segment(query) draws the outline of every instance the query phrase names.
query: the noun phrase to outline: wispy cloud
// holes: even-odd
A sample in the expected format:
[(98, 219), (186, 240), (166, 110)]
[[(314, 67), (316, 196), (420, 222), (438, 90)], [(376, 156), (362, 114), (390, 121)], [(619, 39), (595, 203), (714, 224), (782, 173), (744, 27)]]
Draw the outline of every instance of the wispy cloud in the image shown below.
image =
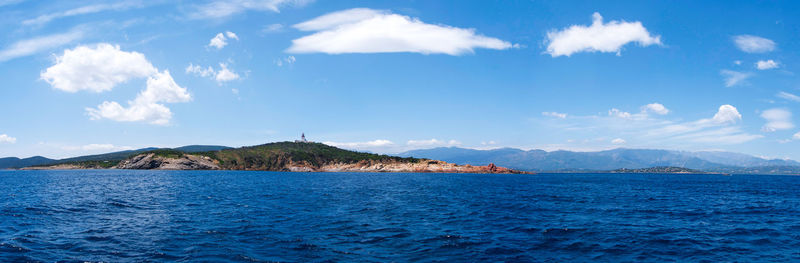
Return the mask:
[(473, 52), (477, 48), (493, 49), (500, 50), (512, 48), (513, 44), (499, 39), (476, 34), (474, 29), (457, 28), (445, 25), (427, 24), (416, 18), (391, 13), (387, 11), (360, 8), (356, 8), (327, 14), (295, 25), (294, 28), (304, 31), (315, 31), (316, 33), (293, 40), (292, 46), (286, 51), (292, 53), (322, 53), (333, 54), (356, 53), (385, 53), (406, 52), (428, 54), (436, 54), (459, 55)]
[[(559, 131), (565, 136), (576, 137), (603, 138), (600, 140), (568, 140), (573, 147), (562, 145), (558, 147), (565, 148), (585, 147), (590, 144), (597, 148), (610, 147), (624, 143), (625, 145), (651, 147), (665, 147), (669, 148), (684, 147), (710, 146), (724, 144), (738, 144), (764, 137), (757, 134), (751, 134), (743, 131), (741, 126), (742, 116), (733, 105), (721, 105), (713, 116), (692, 121), (676, 121), (667, 119), (668, 115), (652, 114), (646, 114), (651, 110), (644, 105), (641, 113), (631, 113), (616, 109), (610, 110), (608, 114), (583, 116), (570, 115), (570, 118), (562, 119), (547, 118), (538, 120), (538, 125), (546, 129)], [(616, 138), (621, 140), (611, 139)]]
[(450, 140), (448, 141), (444, 140), (440, 140), (433, 138), (435, 139), (421, 140), (410, 140), (405, 143), (409, 146), (416, 147), (424, 147), (447, 146), (456, 146), (461, 144), (462, 143), (456, 140)]
[(762, 131), (767, 132), (772, 132), (780, 130), (786, 130), (791, 129), (795, 127), (791, 120), (792, 114), (789, 110), (785, 109), (776, 108), (774, 109), (769, 109), (762, 112), (761, 117), (768, 122), (762, 127)]
[(567, 115), (566, 113), (552, 112), (542, 112), (543, 117), (544, 116), (547, 116), (552, 117), (559, 118), (563, 119), (567, 117)]
[(83, 30), (77, 28), (65, 33), (42, 36), (24, 40), (21, 40), (1, 50), (0, 51), (0, 62), (2, 62), (17, 58), (31, 55), (72, 43), (82, 38), (85, 34)]
[(799, 102), (800, 102), (800, 96), (798, 96), (794, 94), (782, 91), (776, 95), (777, 97), (792, 101)]
[(659, 35), (651, 35), (641, 22), (611, 21), (607, 23), (603, 23), (603, 17), (597, 12), (592, 15), (593, 23), (589, 26), (575, 25), (559, 30), (553, 30), (547, 33), (547, 48), (546, 53), (553, 57), (564, 56), (570, 56), (575, 53), (586, 52), (594, 52), (615, 53), (620, 56), (622, 47), (630, 43), (634, 42), (644, 47), (652, 45), (662, 45)]
[(189, 18), (196, 19), (223, 19), (250, 10), (259, 11), (280, 12), (280, 8), (287, 6), (303, 6), (314, 1), (312, 0), (213, 0), (197, 6), (193, 10), (189, 15)]
[(121, 151), (127, 150), (131, 150), (134, 148), (127, 146), (118, 146), (111, 144), (98, 144), (92, 143), (94, 144), (78, 145), (79, 146), (71, 145), (66, 145), (59, 147), (62, 149), (68, 151), (74, 151), (95, 152)]
[(276, 24), (270, 24), (263, 27), (262, 26), (261, 32), (264, 33), (270, 33), (279, 32), (283, 30), (284, 28), (285, 27), (281, 24), (274, 23)]
[(742, 51), (748, 53), (764, 53), (772, 51), (775, 49), (776, 45), (774, 41), (761, 37), (750, 35), (739, 35), (732, 38), (736, 46)]
[(97, 4), (84, 6), (60, 12), (45, 14), (32, 19), (22, 21), (22, 24), (28, 26), (38, 26), (43, 25), (57, 19), (74, 16), (83, 15), (108, 11), (120, 11), (143, 6), (140, 1), (125, 1), (111, 4)]
[(325, 144), (337, 147), (345, 148), (350, 149), (362, 150), (367, 149), (382, 148), (394, 145), (395, 144), (391, 141), (383, 139), (377, 139), (377, 140), (361, 142), (330, 142), (332, 141), (322, 142)]
[(739, 85), (745, 84), (747, 79), (753, 76), (753, 74), (748, 72), (741, 72), (729, 70), (721, 70), (720, 73), (725, 79), (725, 86), (727, 87), (731, 87)]

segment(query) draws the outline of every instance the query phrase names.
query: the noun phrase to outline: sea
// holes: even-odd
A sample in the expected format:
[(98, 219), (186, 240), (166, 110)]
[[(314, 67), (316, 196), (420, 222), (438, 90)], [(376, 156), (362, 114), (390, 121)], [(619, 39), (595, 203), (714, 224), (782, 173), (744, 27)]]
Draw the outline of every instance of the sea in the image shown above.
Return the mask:
[(781, 262), (800, 261), (800, 176), (771, 175), (557, 174), (513, 175), (408, 173), (301, 173), (238, 171), (181, 171), (75, 170), (67, 171), (0, 171), (0, 262), (420, 262)]

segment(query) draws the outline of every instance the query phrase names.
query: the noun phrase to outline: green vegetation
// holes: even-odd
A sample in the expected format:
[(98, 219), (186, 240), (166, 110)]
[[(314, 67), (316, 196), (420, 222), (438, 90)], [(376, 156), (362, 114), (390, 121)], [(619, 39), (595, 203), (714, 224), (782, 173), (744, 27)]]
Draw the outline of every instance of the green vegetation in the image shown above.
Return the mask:
[[(183, 157), (185, 153), (181, 151), (172, 149), (158, 149), (156, 150), (148, 151), (141, 154), (148, 154), (152, 153), (156, 156), (158, 157), (171, 158), (175, 158), (175, 159)], [(133, 156), (128, 156), (131, 157)]]
[(201, 154), (220, 161), (220, 165), (226, 169), (249, 170), (278, 170), (284, 167), (285, 163), (292, 162), (299, 163), (303, 162), (315, 167), (335, 163), (354, 163), (367, 160), (380, 161), (415, 162), (419, 162), (420, 159), (412, 158), (406, 158), (351, 151), (345, 150), (319, 143), (276, 142), (262, 145), (223, 150), (215, 152), (209, 152)]
[[(402, 162), (417, 163), (424, 159), (398, 157), (345, 150), (319, 143), (309, 142), (305, 143), (295, 142), (276, 142), (255, 146), (236, 148), (224, 148), (220, 150), (201, 152), (191, 152), (192, 155), (206, 156), (218, 161), (222, 169), (247, 170), (270, 170), (275, 171), (284, 169), (290, 163), (308, 165), (314, 167), (319, 167), (327, 164), (344, 163), (355, 163), (363, 161)], [(180, 158), (185, 156), (188, 152), (177, 149), (162, 149), (150, 148), (141, 150), (115, 153), (111, 154), (90, 156), (89, 158), (74, 159), (70, 161), (47, 164), (42, 166), (47, 166), (57, 164), (71, 164), (86, 168), (111, 168), (115, 166), (121, 161), (142, 154), (153, 154), (158, 157), (171, 158)]]
[[(113, 167), (117, 165), (121, 160), (111, 160), (99, 161), (91, 160), (89, 161), (83, 161), (63, 162), (58, 164), (68, 164), (78, 166), (87, 169), (108, 169)], [(39, 165), (33, 165), (27, 167), (44, 167), (51, 166), (57, 164), (41, 164)]]

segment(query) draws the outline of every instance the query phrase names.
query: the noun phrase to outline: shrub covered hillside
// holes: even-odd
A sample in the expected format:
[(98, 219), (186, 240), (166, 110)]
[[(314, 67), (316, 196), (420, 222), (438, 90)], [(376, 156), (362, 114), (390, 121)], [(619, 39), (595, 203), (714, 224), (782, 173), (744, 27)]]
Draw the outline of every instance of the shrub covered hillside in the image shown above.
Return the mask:
[(293, 163), (304, 163), (313, 167), (319, 167), (326, 164), (343, 163), (356, 163), (363, 160), (369, 160), (391, 162), (410, 162), (417, 163), (420, 159), (413, 158), (406, 158), (351, 151), (345, 150), (319, 143), (307, 142), (308, 143), (294, 142), (278, 142), (261, 145), (222, 150), (220, 151), (201, 153), (220, 161), (220, 165), (223, 169), (242, 170), (280, 170), (284, 168), (286, 164)]

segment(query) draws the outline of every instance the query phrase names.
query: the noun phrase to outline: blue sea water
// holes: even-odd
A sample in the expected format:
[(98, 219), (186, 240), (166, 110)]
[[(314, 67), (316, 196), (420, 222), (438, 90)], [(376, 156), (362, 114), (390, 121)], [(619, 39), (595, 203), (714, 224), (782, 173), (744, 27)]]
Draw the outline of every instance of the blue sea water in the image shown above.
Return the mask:
[(423, 261), (427, 262), (490, 261), (526, 262), (551, 261), (708, 261), (748, 261), (771, 262), (800, 261), (800, 177), (761, 175), (550, 174), (527, 175), (316, 173), (247, 172), (239, 171), (157, 171), (81, 170), (77, 171), (0, 171), (0, 262), (107, 261), (116, 262), (173, 261), (239, 262), (243, 261), (334, 262), (371, 261)]

